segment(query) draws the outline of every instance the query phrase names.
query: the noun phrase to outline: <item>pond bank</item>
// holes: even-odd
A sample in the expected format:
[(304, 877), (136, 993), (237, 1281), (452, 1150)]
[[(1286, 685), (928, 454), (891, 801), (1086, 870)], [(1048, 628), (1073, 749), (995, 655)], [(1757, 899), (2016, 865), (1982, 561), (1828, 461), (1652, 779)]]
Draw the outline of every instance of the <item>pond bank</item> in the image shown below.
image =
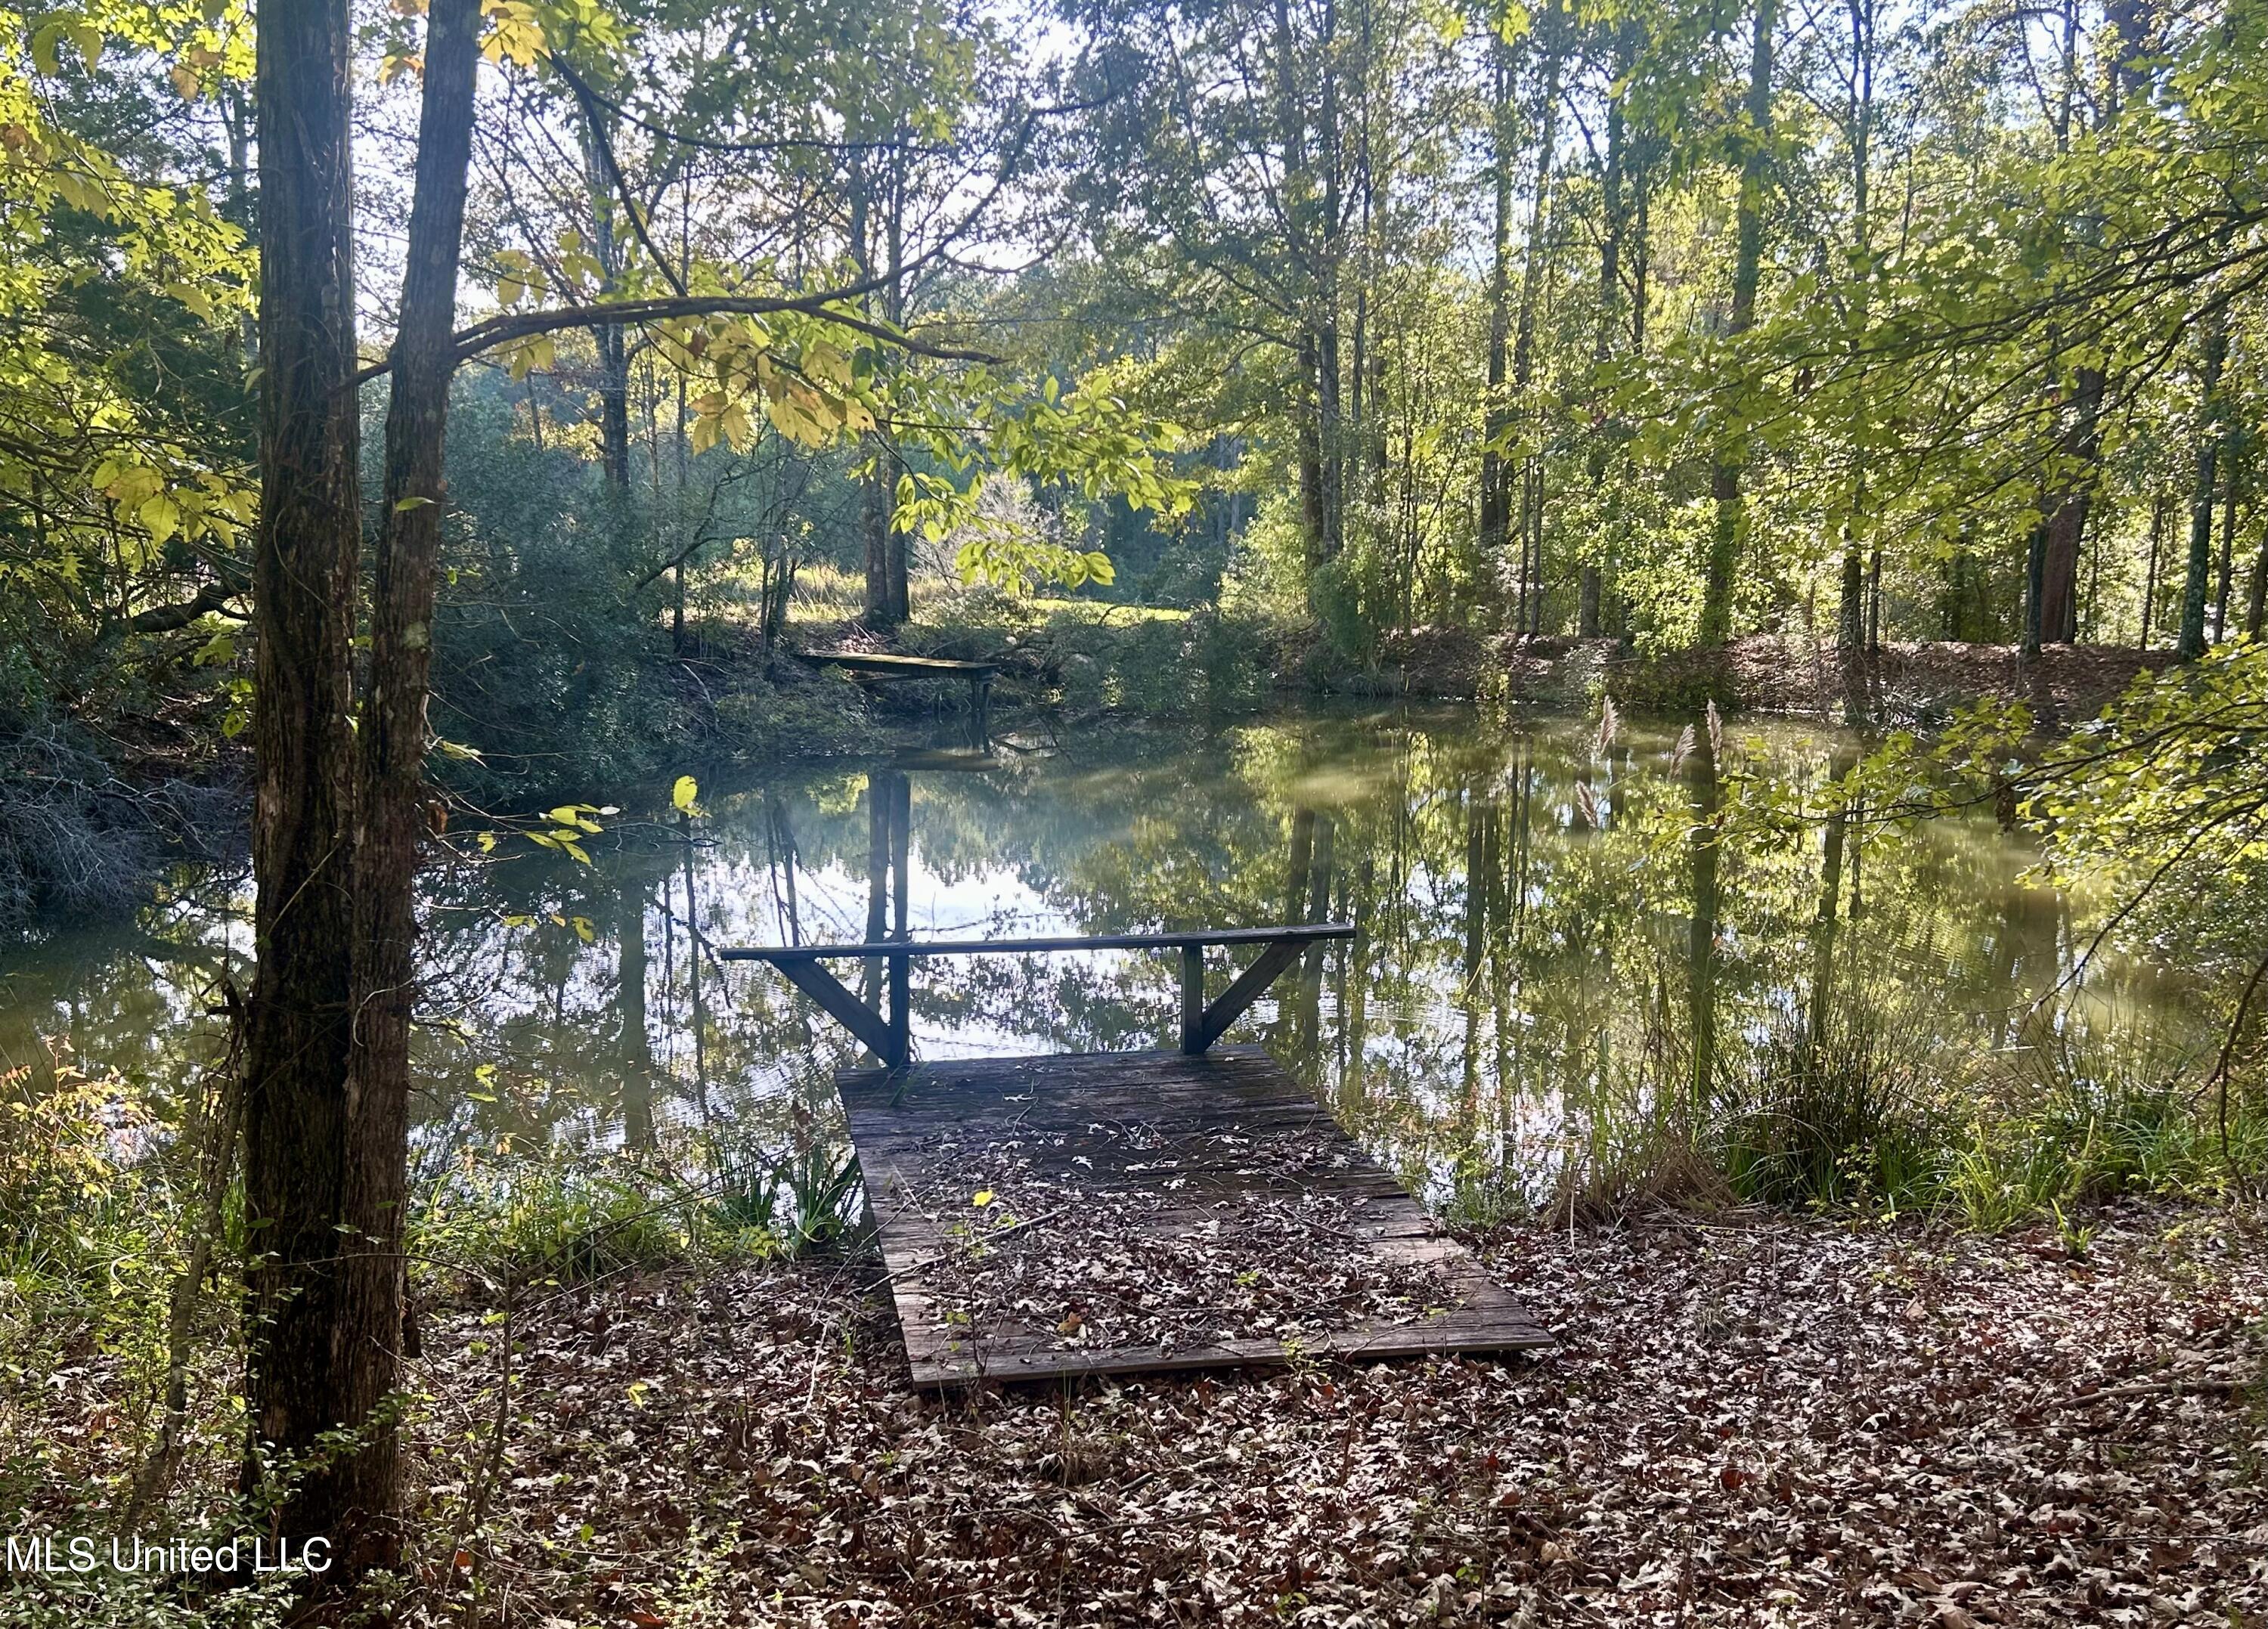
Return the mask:
[(1594, 704), (1601, 693), (1611, 694), (1627, 711), (1691, 713), (1713, 697), (1725, 710), (1843, 720), (1855, 703), (1857, 716), (1870, 723), (1925, 726), (1941, 722), (1964, 703), (1987, 697), (2026, 701), (2044, 729), (2064, 729), (2094, 717), (2139, 674), (2171, 665), (2172, 652), (2108, 646), (2050, 646), (2028, 663), (2014, 646), (1939, 642), (1891, 642), (1845, 670), (1831, 643), (1760, 635), (1735, 641), (1721, 652), (1675, 652), (1650, 657), (1624, 656), (1612, 639), (1486, 638), (1463, 630), (1425, 628), (1388, 642), (1379, 682), (1392, 693), (1441, 699), (1503, 698), (1557, 708)]
[[(2051, 647), (2028, 665), (2008, 646), (1892, 644), (1845, 674), (1830, 647), (1758, 636), (1719, 652), (1624, 657), (1612, 640), (1519, 639), (1438, 627), (1388, 637), (1369, 667), (1335, 659), (1312, 628), (1224, 619), (1214, 613), (1145, 613), (1117, 622), (1107, 606), (1039, 619), (915, 623), (885, 638), (842, 623), (797, 628), (805, 646), (1002, 660), (994, 728), (1051, 732), (1116, 718), (1188, 725), (1241, 719), (1328, 699), (1517, 703), (1557, 711), (1591, 711), (1609, 693), (1630, 713), (1691, 717), (1712, 697), (1727, 711), (1931, 726), (1979, 696), (2026, 700), (2043, 728), (2058, 731), (2093, 717), (2139, 673), (2167, 666), (2171, 654), (2107, 647)], [(462, 801), (458, 820), (570, 801), (625, 801), (624, 786), (663, 787), (688, 769), (703, 776), (805, 760), (868, 758), (902, 746), (965, 735), (966, 686), (957, 681), (912, 682), (870, 692), (728, 628), (652, 664), (649, 704), (615, 729), (599, 719), (564, 741), (528, 743), (508, 730), (489, 730), (445, 690), (435, 714), (462, 754), (436, 760), (435, 779)], [(0, 932), (59, 917), (123, 914), (143, 900), (167, 864), (242, 855), (251, 775), (247, 737), (222, 735), (221, 701), (210, 697), (195, 719), (198, 749), (132, 741), (109, 755), (57, 733), (0, 737)]]

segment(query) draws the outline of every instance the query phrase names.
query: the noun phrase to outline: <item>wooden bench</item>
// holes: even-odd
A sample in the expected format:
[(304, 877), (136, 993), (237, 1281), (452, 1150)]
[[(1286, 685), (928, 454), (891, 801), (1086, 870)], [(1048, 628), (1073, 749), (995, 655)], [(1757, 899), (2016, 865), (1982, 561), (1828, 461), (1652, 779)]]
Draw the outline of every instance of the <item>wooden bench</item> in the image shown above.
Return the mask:
[[(1306, 924), (1236, 929), (991, 940), (894, 940), (851, 944), (727, 948), (719, 953), (724, 959), (764, 962), (773, 966), (889, 1067), (909, 1064), (910, 965), (913, 960), (951, 955), (1033, 954), (1070, 951), (1171, 949), (1181, 957), (1181, 1052), (1201, 1057), (1307, 947), (1318, 942), (1351, 938), (1355, 930), (1351, 924)], [(842, 959), (884, 961), (888, 968), (889, 1003), (887, 1016), (870, 1008), (820, 963)], [(1210, 947), (1260, 947), (1253, 962), (1210, 1005), (1204, 999), (1204, 951)]]

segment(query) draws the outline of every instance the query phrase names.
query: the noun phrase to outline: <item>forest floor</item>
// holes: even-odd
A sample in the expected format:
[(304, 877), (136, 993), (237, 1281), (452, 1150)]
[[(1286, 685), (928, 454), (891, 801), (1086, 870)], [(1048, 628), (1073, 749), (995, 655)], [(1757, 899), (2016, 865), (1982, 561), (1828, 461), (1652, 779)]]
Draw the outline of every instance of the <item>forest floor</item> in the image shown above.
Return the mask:
[[(1470, 1241), (1564, 1343), (1536, 1358), (1337, 1364), (927, 1397), (911, 1392), (879, 1268), (862, 1258), (660, 1274), (563, 1294), (519, 1314), (510, 1429), (495, 1453), (496, 1325), (469, 1306), (435, 1316), (419, 1378), (445, 1404), (419, 1427), (430, 1542), (418, 1616), (497, 1625), (1304, 1624), (2256, 1625), (2268, 1621), (2268, 1248), (2260, 1215), (2132, 1201), (2090, 1218), (2091, 1239), (2048, 1228), (1994, 1237), (1755, 1215), (1675, 1216), (1572, 1232), (1506, 1227)], [(483, 1481), (494, 1485), (482, 1539), (446, 1537)]]
[(2169, 665), (2171, 653), (2107, 646), (2051, 646), (2028, 664), (2014, 646), (1946, 642), (1892, 642), (1845, 674), (1830, 644), (1761, 635), (1735, 641), (1723, 652), (1682, 652), (1651, 657), (1622, 657), (1612, 640), (1486, 638), (1464, 630), (1428, 629), (1389, 639), (1385, 650), (1386, 674), (1409, 694), (1445, 698), (1474, 697), (1499, 682), (1509, 697), (1549, 705), (1582, 705), (1602, 690), (1637, 711), (1682, 711), (1697, 709), (1712, 696), (1727, 707), (1748, 711), (1841, 718), (1853, 696), (1865, 717), (1878, 723), (1925, 725), (1942, 721), (1959, 705), (1984, 696), (2025, 701), (2044, 728), (2065, 728), (2095, 716), (2139, 674)]

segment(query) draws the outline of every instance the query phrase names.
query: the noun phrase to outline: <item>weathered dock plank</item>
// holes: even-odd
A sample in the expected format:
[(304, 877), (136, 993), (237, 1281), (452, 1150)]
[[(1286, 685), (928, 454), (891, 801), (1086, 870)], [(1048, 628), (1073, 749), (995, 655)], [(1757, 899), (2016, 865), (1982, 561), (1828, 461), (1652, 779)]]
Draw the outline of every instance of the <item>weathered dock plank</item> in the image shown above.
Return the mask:
[(1460, 1243), (1440, 1234), (1407, 1191), (1340, 1131), (1316, 1101), (1259, 1048), (1233, 1048), (1198, 1057), (1163, 1051), (972, 1060), (843, 1071), (837, 1078), (875, 1215), (915, 1382), (936, 1385), (1281, 1362), (1296, 1353), (1362, 1358), (1541, 1348), (1552, 1339)]

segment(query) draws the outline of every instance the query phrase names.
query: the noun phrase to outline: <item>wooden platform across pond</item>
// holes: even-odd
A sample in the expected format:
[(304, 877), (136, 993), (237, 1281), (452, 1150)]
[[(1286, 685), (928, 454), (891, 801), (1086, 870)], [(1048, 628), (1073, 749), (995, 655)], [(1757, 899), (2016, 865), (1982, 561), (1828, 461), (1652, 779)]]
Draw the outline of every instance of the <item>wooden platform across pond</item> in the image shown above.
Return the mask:
[(1292, 1353), (1358, 1358), (1543, 1348), (1553, 1341), (1460, 1243), (1441, 1235), (1391, 1176), (1359, 1151), (1311, 1095), (1260, 1049), (1243, 1046), (1197, 1057), (1160, 1051), (986, 1059), (841, 1071), (837, 1079), (875, 1215), (915, 1382), (939, 1385), (1282, 1361)]

